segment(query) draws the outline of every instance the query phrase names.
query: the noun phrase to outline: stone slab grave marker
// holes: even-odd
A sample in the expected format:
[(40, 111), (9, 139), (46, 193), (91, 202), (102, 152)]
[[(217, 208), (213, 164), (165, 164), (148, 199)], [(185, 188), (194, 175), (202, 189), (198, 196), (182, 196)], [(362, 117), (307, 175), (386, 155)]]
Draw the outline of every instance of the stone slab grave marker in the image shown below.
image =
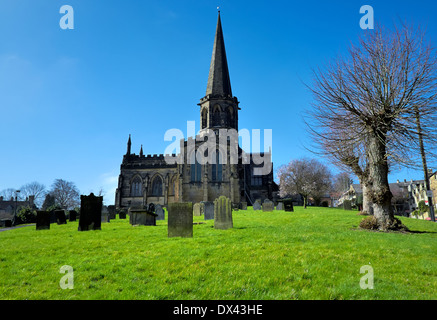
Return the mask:
[(109, 214), (109, 219), (112, 220), (116, 219), (116, 212), (115, 205), (111, 205), (107, 206)]
[(155, 214), (157, 215), (156, 220), (165, 220), (165, 212), (163, 207), (159, 204), (158, 203), (155, 207)]
[(77, 212), (74, 210), (70, 210), (69, 213), (69, 220), (70, 222), (78, 220), (77, 219)]
[(241, 205), (241, 210), (247, 210), (247, 202), (241, 202), (240, 207)]
[(119, 219), (126, 219), (126, 210), (124, 209), (119, 209), (118, 213), (119, 217)]
[(78, 231), (101, 230), (101, 218), (103, 198), (102, 196), (95, 196), (92, 192), (89, 196), (81, 195), (81, 202), (79, 224)]
[(203, 206), (204, 220), (213, 220), (214, 218), (214, 202), (201, 202), (201, 203)]
[(133, 225), (154, 226), (156, 226), (156, 219), (157, 215), (153, 212), (148, 209), (140, 208), (129, 208), (130, 224)]
[(283, 201), (284, 205), (284, 210), (287, 212), (294, 212), (293, 204), (292, 200), (285, 200)]
[(36, 224), (36, 230), (45, 230), (50, 229), (50, 212), (44, 211), (37, 211)]
[(195, 203), (193, 206), (193, 215), (196, 216), (201, 216), (201, 207), (200, 203)]
[(257, 199), (253, 205), (253, 210), (261, 210), (261, 200), (259, 199)]
[(214, 201), (214, 228), (217, 229), (225, 230), (231, 228), (233, 228), (232, 209), (231, 199), (224, 197), (226, 196), (220, 196), (219, 198)]
[(67, 223), (65, 212), (64, 210), (55, 210), (56, 221), (58, 225), (64, 224), (68, 224)]
[(109, 211), (107, 207), (107, 206), (102, 206), (101, 221), (103, 223), (111, 222), (110, 221), (109, 215)]
[(278, 202), (278, 203), (275, 209), (278, 210), (284, 210), (283, 207), (283, 202)]
[(193, 237), (193, 202), (187, 202), (185, 203), (172, 203), (168, 204), (168, 237)]
[(272, 212), (274, 208), (274, 206), (273, 202), (268, 199), (266, 199), (262, 205), (262, 211), (267, 212)]

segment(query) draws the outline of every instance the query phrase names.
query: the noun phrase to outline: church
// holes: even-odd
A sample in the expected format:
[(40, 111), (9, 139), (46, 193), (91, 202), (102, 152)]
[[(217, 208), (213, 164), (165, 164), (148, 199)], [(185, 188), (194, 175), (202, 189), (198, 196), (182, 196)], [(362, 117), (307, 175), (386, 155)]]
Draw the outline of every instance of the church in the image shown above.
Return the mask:
[[(221, 22), (219, 11), (207, 86), (205, 95), (198, 104), (200, 108), (200, 131), (195, 138), (191, 137), (180, 140), (180, 151), (178, 155), (144, 155), (142, 146), (138, 155), (131, 152), (132, 141), (130, 134), (127, 144), (127, 151), (123, 158), (115, 198), (115, 205), (117, 209), (133, 207), (141, 207), (151, 203), (167, 206), (171, 202), (192, 202), (213, 201), (221, 195), (228, 197), (236, 207), (242, 202), (252, 205), (258, 198), (262, 203), (265, 199), (276, 200), (279, 188), (273, 179), (273, 164), (271, 160), (271, 148), (268, 152), (252, 153), (246, 153), (238, 144), (238, 137), (231, 135), (220, 141), (219, 136), (222, 132), (238, 132), (238, 120), (239, 102), (232, 92)], [(200, 161), (200, 154), (213, 161)], [(205, 139), (209, 140), (208, 149), (205, 149)], [(210, 147), (213, 140), (214, 144)]]

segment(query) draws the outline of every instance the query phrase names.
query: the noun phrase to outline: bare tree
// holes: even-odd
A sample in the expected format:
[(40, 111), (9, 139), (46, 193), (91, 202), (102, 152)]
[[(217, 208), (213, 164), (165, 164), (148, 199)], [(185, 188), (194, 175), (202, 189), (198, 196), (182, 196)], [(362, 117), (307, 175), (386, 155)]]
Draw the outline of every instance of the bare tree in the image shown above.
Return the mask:
[(80, 193), (78, 189), (73, 182), (66, 181), (61, 179), (56, 179), (54, 182), (50, 191), (51, 196), (55, 197), (55, 203), (64, 209), (72, 209), (80, 205)]
[(22, 197), (27, 198), (30, 196), (34, 196), (34, 200), (35, 204), (39, 207), (41, 206), (46, 192), (46, 189), (44, 185), (35, 181), (25, 185), (20, 188), (22, 196)]
[(365, 190), (364, 195), (373, 205), (373, 211), (380, 230), (398, 229), (399, 225), (393, 216), (392, 195), (389, 188), (388, 175), (390, 168), (399, 166), (418, 167), (420, 156), (415, 111), (419, 110), (421, 116), (422, 136), (427, 146), (428, 156), (437, 144), (436, 122), (437, 118), (437, 91), (437, 62), (435, 52), (425, 41), (425, 35), (420, 29), (403, 26), (394, 30), (378, 28), (360, 38), (357, 46), (351, 45), (347, 58), (339, 58), (331, 63), (323, 70), (319, 69), (315, 71), (315, 83), (311, 89), (315, 101), (307, 122), (319, 150), (341, 166), (346, 167), (356, 174)]
[(341, 197), (350, 187), (353, 182), (353, 179), (352, 179), (350, 174), (346, 172), (341, 172), (333, 177), (333, 192), (337, 198)]
[(304, 200), (304, 208), (306, 208), (309, 196), (316, 198), (320, 197), (329, 191), (331, 187), (331, 174), (326, 166), (314, 159), (305, 159), (292, 160), (289, 164), (281, 166), (278, 170), (277, 176), (278, 175), (280, 191), (280, 196), (282, 197), (290, 195), (298, 194), (302, 196)]

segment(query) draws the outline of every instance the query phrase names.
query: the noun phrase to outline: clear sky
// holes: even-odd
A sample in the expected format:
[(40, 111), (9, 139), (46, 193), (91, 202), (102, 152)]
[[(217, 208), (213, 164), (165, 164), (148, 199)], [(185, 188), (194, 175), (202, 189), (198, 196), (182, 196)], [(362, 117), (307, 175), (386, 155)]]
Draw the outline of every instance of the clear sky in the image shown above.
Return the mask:
[[(273, 158), (275, 170), (292, 159), (313, 155), (305, 149), (309, 139), (302, 121), (302, 112), (311, 104), (311, 96), (304, 84), (311, 84), (312, 70), (340, 54), (365, 31), (359, 27), (361, 5), (372, 5), (376, 23), (392, 26), (402, 20), (425, 26), (431, 42), (437, 46), (437, 2), (430, 1), (309, 0), (305, 1), (189, 0), (0, 0), (0, 189), (17, 188), (29, 182), (37, 181), (49, 187), (58, 178), (74, 182), (83, 194), (105, 190), (105, 204), (113, 204), (122, 157), (125, 153), (128, 135), (132, 133), (132, 151), (138, 154), (142, 143), (145, 154), (162, 154), (170, 143), (163, 140), (166, 130), (177, 128), (186, 133), (187, 121), (195, 121), (199, 128), (199, 101), (205, 94), (217, 18), (217, 5), (220, 8), (233, 94), (240, 100), (239, 129), (273, 129)], [(63, 15), (58, 12), (64, 4), (74, 8), (74, 30), (63, 30), (58, 23)], [(390, 177), (390, 181), (423, 178), (423, 172), (404, 170), (395, 172)]]

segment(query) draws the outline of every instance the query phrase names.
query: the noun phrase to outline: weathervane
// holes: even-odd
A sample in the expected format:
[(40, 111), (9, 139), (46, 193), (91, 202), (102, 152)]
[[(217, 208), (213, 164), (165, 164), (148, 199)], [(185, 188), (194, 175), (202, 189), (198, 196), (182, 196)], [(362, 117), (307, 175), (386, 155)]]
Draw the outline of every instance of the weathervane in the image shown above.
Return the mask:
[(220, 6), (217, 6), (217, 9), (220, 14)]

